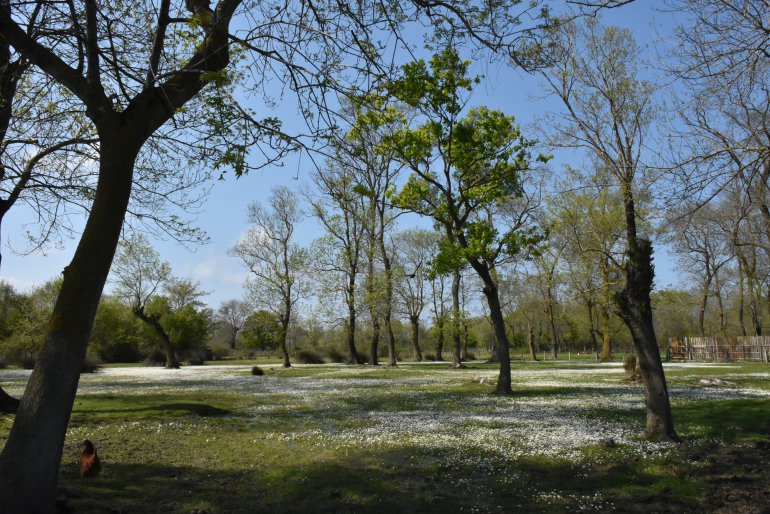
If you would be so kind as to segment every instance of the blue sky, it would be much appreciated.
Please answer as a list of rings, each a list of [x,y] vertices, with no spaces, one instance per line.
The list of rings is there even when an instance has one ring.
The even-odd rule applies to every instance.
[[[298,192],[309,183],[311,162],[308,158],[291,157],[280,167],[269,168],[237,179],[230,175],[214,184],[197,219],[197,225],[206,231],[211,239],[209,244],[189,249],[173,241],[153,240],[163,260],[170,262],[176,276],[198,280],[206,291],[211,291],[206,301],[215,308],[224,301],[243,296],[242,284],[249,275],[237,259],[227,253],[247,228],[246,207],[251,201],[265,202],[273,186],[284,185]],[[477,63],[474,72],[485,77],[471,99],[471,105],[486,105],[514,115],[528,135],[534,132],[526,126],[533,124],[538,116],[559,106],[548,100],[538,100],[542,95],[539,79],[499,63]],[[19,249],[25,246],[24,224],[35,222],[32,213],[16,208],[11,210],[4,221],[2,247],[3,257],[0,277],[25,290],[58,275],[71,259],[77,240],[64,240],[62,247],[48,247],[45,252],[28,255],[14,254],[9,248]],[[665,47],[673,23],[671,14],[657,11],[660,2],[638,0],[632,4],[604,13],[603,22],[629,28],[633,31],[640,45],[646,47],[646,54],[653,61],[655,53],[654,46]],[[678,284],[675,260],[659,245],[656,254],[657,288]],[[297,239],[300,244],[307,244],[322,233],[319,224],[309,218],[300,228]],[[285,118],[296,119],[296,106],[287,102],[281,109]],[[558,160],[551,165],[558,170],[561,166]]]

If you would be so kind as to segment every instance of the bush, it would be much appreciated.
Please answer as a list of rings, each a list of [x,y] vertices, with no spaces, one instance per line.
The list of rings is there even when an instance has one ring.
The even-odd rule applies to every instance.
[[[255,376],[262,376],[266,374],[264,372],[261,367],[254,365],[251,370],[251,374]]]
[[[206,360],[211,360],[212,353],[206,348],[197,348],[187,352],[187,360],[190,365],[204,365]]]
[[[17,366],[23,369],[31,369],[34,367],[38,352],[42,344],[42,337],[38,339],[25,334],[14,334],[0,343],[0,354],[3,360],[8,364]]]
[[[426,353],[424,354],[423,355],[423,360],[426,361],[435,361],[435,354],[431,353]]]
[[[166,356],[164,352],[158,348],[151,348],[147,354],[143,362],[145,366],[161,366],[165,364],[166,360]]]
[[[194,354],[196,355],[192,355],[186,360],[188,360],[188,364],[194,366],[199,366],[205,364],[205,360],[203,356],[198,354]]]
[[[319,354],[312,350],[302,350],[297,353],[296,361],[301,364],[323,364],[324,362],[323,358]]]
[[[231,355],[232,352],[228,344],[212,344],[210,348],[211,360],[223,360]]]
[[[127,341],[125,342],[117,342],[107,346],[97,348],[96,351],[103,362],[111,362],[124,363],[139,362],[141,359],[141,352],[140,352],[137,344]]]
[[[330,363],[344,363],[346,359],[342,353],[337,350],[332,348],[325,351]]]

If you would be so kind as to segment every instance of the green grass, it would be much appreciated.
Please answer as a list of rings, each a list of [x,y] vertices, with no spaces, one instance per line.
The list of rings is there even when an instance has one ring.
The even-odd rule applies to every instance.
[[[265,377],[250,376],[250,362],[237,369],[206,366],[205,370],[153,371],[154,375],[136,375],[142,371],[113,369],[82,378],[65,445],[59,484],[73,512],[181,513],[296,512],[725,512],[758,512],[770,494],[770,379],[764,378],[770,366],[753,363],[668,369],[676,425],[685,442],[679,445],[645,442],[637,436],[645,422],[641,388],[628,382],[621,368],[581,362],[514,363],[514,398],[490,396],[496,365],[474,363],[469,369],[453,370],[442,364],[405,364],[396,368],[334,365],[269,368]],[[78,444],[86,437],[96,442],[104,464],[101,475],[91,481],[77,475]],[[704,376],[715,376],[736,384],[736,388],[705,390],[696,384]],[[13,418],[0,416],[0,443],[5,439]]]

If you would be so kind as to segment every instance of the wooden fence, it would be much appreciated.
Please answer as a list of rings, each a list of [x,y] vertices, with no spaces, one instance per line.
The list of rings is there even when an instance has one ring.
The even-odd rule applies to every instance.
[[[770,336],[739,336],[737,337],[698,337],[668,338],[668,351],[670,360],[687,361],[718,362],[749,361],[770,362]]]

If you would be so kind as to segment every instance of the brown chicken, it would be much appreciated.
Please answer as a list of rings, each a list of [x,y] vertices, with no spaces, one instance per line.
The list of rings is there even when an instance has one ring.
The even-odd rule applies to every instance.
[[[98,475],[101,469],[101,463],[96,450],[93,444],[90,440],[84,440],[82,444],[84,449],[80,456],[80,475],[85,478],[92,478]]]

